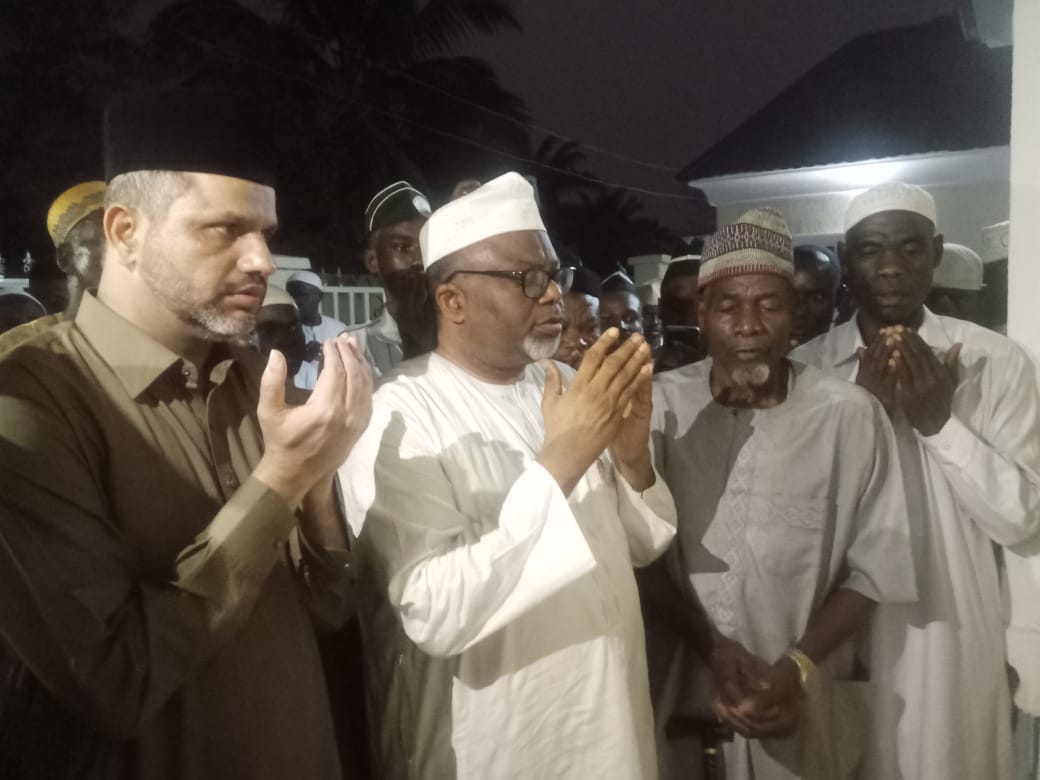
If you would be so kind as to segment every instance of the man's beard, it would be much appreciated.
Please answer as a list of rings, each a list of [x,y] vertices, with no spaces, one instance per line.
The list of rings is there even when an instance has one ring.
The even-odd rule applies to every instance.
[[[523,349],[532,362],[536,362],[551,358],[556,352],[559,346],[561,335],[550,338],[540,338],[529,335],[524,338],[523,345]]]
[[[235,315],[222,311],[219,306],[219,300],[199,302],[189,282],[182,276],[176,274],[161,252],[153,252],[149,260],[139,265],[141,278],[161,305],[195,330],[199,337],[207,340],[227,342],[238,345],[246,344],[255,326],[256,312],[250,313],[240,310]]]
[[[761,387],[767,383],[771,375],[771,367],[766,363],[756,363],[749,366],[739,366],[733,369],[730,377],[733,384],[737,387]]]

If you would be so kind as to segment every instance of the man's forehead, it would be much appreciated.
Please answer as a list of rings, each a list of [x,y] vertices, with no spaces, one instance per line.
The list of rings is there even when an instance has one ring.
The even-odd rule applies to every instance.
[[[904,210],[891,210],[875,213],[865,218],[849,229],[846,237],[847,241],[860,240],[865,240],[875,237],[899,236],[925,234],[929,236],[934,235],[935,227],[930,220],[918,213]]]
[[[711,283],[719,294],[729,296],[754,296],[761,297],[781,294],[792,288],[792,281],[777,274],[767,273],[752,273],[719,278]]]
[[[423,218],[417,218],[412,220],[408,220],[388,225],[378,229],[378,240],[390,240],[402,238],[417,238],[425,221]]]
[[[479,254],[483,259],[493,262],[521,263],[534,267],[551,267],[559,263],[556,253],[546,234],[541,231],[514,231],[493,236],[478,242]]]

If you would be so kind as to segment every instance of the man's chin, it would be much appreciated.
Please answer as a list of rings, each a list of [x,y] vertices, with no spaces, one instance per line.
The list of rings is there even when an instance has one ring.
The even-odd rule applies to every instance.
[[[248,345],[251,335],[255,329],[256,319],[256,314],[242,311],[238,311],[232,314],[220,314],[213,312],[202,312],[192,319],[193,325],[200,330],[206,339],[210,341],[227,343],[237,346]]]
[[[532,362],[538,362],[542,360],[553,358],[559,347],[560,339],[559,335],[553,338],[536,338],[529,336],[524,339],[523,345],[523,349],[525,353]]]

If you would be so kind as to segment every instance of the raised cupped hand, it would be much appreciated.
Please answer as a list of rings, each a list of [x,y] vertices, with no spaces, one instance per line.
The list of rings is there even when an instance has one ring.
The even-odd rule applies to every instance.
[[[326,482],[343,462],[370,421],[372,405],[372,375],[353,338],[343,334],[323,345],[324,367],[313,392],[303,405],[288,405],[285,398],[286,365],[284,357],[273,349],[261,380],[257,413],[265,445],[265,451],[253,474],[282,496],[292,506],[297,506],[310,489],[320,482]]]
[[[588,350],[570,386],[564,390],[560,369],[551,360],[545,363],[546,379],[542,407],[546,438],[537,459],[555,479],[565,494],[569,494],[587,470],[608,446],[619,443],[625,456],[637,449],[635,442],[641,439],[642,449],[648,452],[649,398],[648,382],[653,378],[649,347],[641,335],[632,336],[608,355],[620,335],[616,328],[609,328]]]

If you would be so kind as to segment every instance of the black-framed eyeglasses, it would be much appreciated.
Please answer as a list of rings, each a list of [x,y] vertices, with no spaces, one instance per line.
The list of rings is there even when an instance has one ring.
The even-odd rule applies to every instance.
[[[557,267],[549,270],[542,268],[532,268],[522,271],[467,270],[463,269],[453,271],[445,281],[450,282],[457,274],[479,275],[509,279],[520,282],[525,296],[532,299],[540,299],[544,294],[550,282],[554,282],[559,286],[561,293],[567,293],[573,281],[574,269],[569,267]]]

